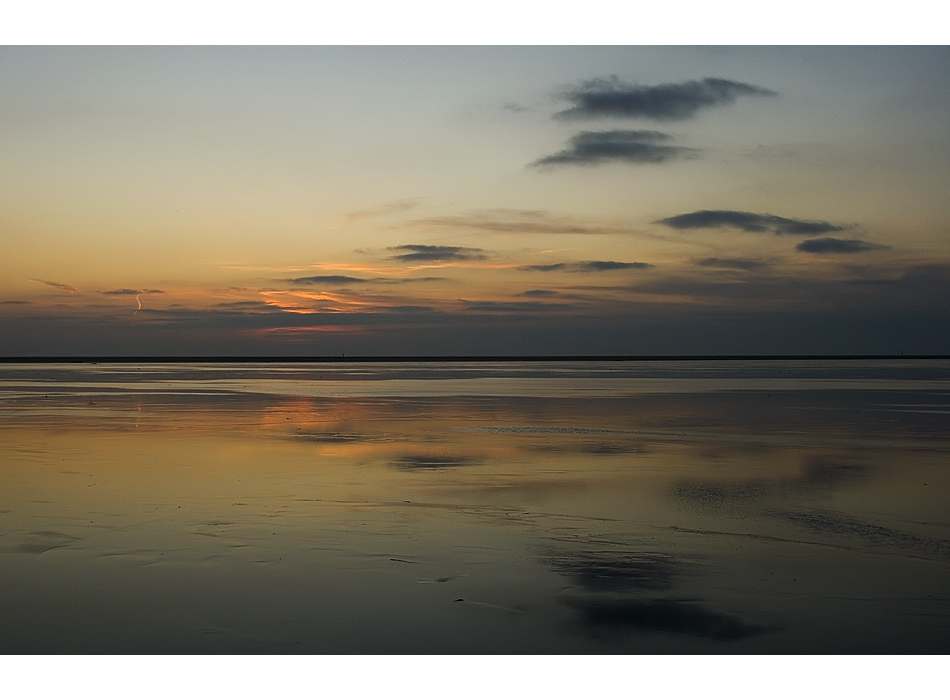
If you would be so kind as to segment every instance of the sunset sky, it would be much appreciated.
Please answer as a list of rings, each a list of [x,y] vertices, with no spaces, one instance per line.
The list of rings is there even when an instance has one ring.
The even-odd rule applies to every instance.
[[[0,63],[0,355],[341,355],[950,353],[950,47],[353,47],[157,48],[3,47]]]

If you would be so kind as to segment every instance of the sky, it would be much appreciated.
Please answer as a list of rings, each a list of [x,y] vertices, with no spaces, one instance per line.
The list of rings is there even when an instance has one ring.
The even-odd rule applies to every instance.
[[[0,55],[0,356],[240,356],[864,354],[950,354],[950,46],[736,47],[549,46],[97,47],[5,46]]]

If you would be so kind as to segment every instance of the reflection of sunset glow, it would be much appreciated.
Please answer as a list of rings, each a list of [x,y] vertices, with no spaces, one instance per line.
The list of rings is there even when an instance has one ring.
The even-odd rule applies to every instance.
[[[832,625],[842,652],[864,643],[873,622],[881,652],[945,649],[947,566],[947,412],[919,410],[920,406],[945,406],[948,362],[663,362],[322,362],[275,363],[9,364],[0,378],[0,479],[0,560],[7,575],[0,603],[0,650],[22,650],[25,639],[68,641],[80,650],[155,650],[319,652],[335,645],[402,651],[424,623],[426,651],[443,651],[460,636],[483,651],[513,639],[517,650],[642,651],[789,651],[812,647]],[[618,611],[605,637],[602,621],[575,614],[583,609]],[[258,332],[347,332],[352,328],[314,326]],[[913,368],[944,378],[924,382],[906,377]]]

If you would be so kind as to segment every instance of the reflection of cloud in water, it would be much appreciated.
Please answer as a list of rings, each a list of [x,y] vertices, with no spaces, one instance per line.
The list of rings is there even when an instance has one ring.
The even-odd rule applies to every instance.
[[[50,550],[68,546],[82,538],[55,531],[42,531],[31,533],[31,537],[16,548],[16,552],[30,554],[41,554]]]
[[[645,552],[584,552],[579,554],[558,553],[548,557],[547,562],[558,572],[572,577],[576,583],[585,589],[595,591],[619,591],[632,589],[663,590],[673,587],[673,578],[681,573],[682,565],[673,557],[665,554]]]
[[[684,565],[679,559],[665,553],[634,551],[583,551],[575,554],[560,552],[550,555],[546,561],[555,571],[569,576],[589,594],[584,597],[567,598],[562,601],[579,614],[579,624],[592,633],[633,631],[671,633],[720,641],[732,641],[756,635],[774,629],[744,622],[741,618],[713,611],[695,600],[619,598],[612,594],[633,590],[668,590],[674,588],[677,578],[684,574]]]
[[[868,469],[865,465],[849,462],[843,462],[825,459],[811,459],[804,465],[800,481],[811,486],[822,488],[831,488],[861,480],[866,477]]]
[[[950,541],[946,540],[921,536],[861,521],[840,513],[823,510],[814,510],[809,512],[767,511],[766,515],[787,520],[804,527],[813,533],[839,535],[856,537],[872,544],[890,546],[905,550],[914,550],[949,556],[950,552]]]
[[[404,455],[393,461],[391,465],[398,469],[407,470],[433,470],[475,465],[480,464],[483,460],[471,457],[463,456],[421,455]]]
[[[644,454],[649,451],[642,446],[634,445],[628,445],[612,443],[592,443],[579,446],[579,451],[586,454],[604,455],[627,454]]]
[[[560,442],[556,443],[540,443],[525,445],[526,449],[538,452],[572,453],[607,456],[629,454],[648,454],[652,451],[642,444],[625,444],[613,442],[590,442],[575,444],[568,442]]]
[[[832,491],[858,482],[866,478],[870,471],[868,466],[854,462],[822,457],[805,459],[799,475],[790,478],[723,480],[682,480],[672,487],[671,496],[681,504],[707,512],[735,511],[756,504],[762,505],[770,500],[774,501],[803,496],[819,491]]]
[[[777,484],[762,480],[716,481],[684,480],[675,485],[671,491],[673,499],[705,511],[719,511],[738,507],[766,499],[775,494]]]
[[[319,433],[311,432],[297,432],[291,436],[300,440],[310,442],[336,444],[357,443],[367,443],[384,442],[391,441],[382,436],[352,433],[330,432],[323,432]]]
[[[624,630],[672,633],[721,641],[733,641],[757,635],[775,629],[745,622],[740,618],[713,611],[696,602],[671,599],[642,600],[630,599],[576,599],[565,602],[579,613],[581,624],[593,630],[601,629],[619,631]]]

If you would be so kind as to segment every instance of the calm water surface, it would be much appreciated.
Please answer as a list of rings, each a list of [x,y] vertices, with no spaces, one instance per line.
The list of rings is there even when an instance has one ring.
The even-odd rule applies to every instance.
[[[217,364],[0,364],[0,652],[563,653],[950,652],[950,361],[655,361],[649,362]]]

